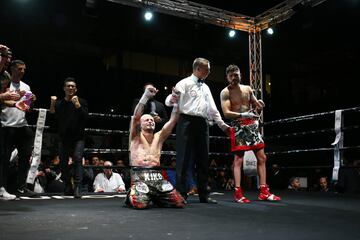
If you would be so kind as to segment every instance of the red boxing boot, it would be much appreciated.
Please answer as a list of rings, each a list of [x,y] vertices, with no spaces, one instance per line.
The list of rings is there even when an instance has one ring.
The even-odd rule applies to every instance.
[[[234,197],[235,202],[242,203],[250,203],[250,200],[245,197],[244,197],[241,187],[236,187],[235,186]]]
[[[259,190],[260,192],[258,196],[258,199],[261,200],[276,201],[280,201],[281,199],[281,198],[271,193],[270,193],[268,185],[264,185],[260,186]]]

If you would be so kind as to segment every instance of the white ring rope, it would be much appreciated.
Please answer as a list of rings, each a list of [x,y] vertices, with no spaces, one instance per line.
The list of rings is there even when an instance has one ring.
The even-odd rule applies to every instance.
[[[300,121],[306,120],[310,120],[315,118],[333,114],[336,112],[334,111],[328,111],[330,112],[325,112],[313,114],[300,116],[288,118],[276,120],[271,121],[262,123],[264,126],[272,124],[281,123],[286,123]],[[340,111],[345,112],[356,112],[360,111],[360,107],[355,107],[353,108],[343,109]]]

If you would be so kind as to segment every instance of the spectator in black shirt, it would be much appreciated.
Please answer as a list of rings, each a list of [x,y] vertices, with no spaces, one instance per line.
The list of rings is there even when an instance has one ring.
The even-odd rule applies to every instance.
[[[81,198],[81,187],[83,172],[82,160],[84,149],[84,131],[88,116],[88,108],[87,101],[77,96],[77,86],[74,78],[66,78],[64,82],[64,88],[65,96],[63,99],[59,99],[55,96],[51,96],[50,112],[55,114],[55,117],[57,121],[59,138],[59,150],[61,166],[62,178],[65,183],[65,195],[73,194],[75,198]],[[73,161],[74,173],[74,186],[72,186],[69,162],[69,157],[71,157]]]

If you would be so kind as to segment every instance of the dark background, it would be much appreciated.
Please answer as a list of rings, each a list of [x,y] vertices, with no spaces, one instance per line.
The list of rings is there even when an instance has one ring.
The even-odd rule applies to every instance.
[[[162,87],[167,86],[171,88],[176,82],[191,73],[191,64],[194,58],[201,56],[210,59],[212,66],[212,73],[207,80],[218,105],[220,91],[226,85],[224,70],[228,64],[235,63],[241,67],[244,83],[248,83],[249,75],[248,33],[238,31],[234,39],[227,38],[227,29],[204,23],[156,13],[152,22],[143,21],[143,9],[135,8],[102,1],[95,9],[85,9],[85,1],[77,1],[39,0],[35,1],[15,0],[2,0],[0,7],[0,21],[1,25],[0,42],[12,48],[15,59],[23,59],[27,64],[27,73],[24,80],[28,83],[38,98],[36,107],[48,108],[51,95],[62,96],[62,83],[65,77],[72,76],[78,80],[78,95],[89,100],[90,112],[108,112],[112,107],[116,113],[130,115],[132,100],[141,95],[143,83],[150,81],[154,82],[160,90],[158,98],[162,99],[169,93]],[[267,104],[264,121],[286,117],[358,106],[357,90],[355,82],[358,78],[359,58],[359,38],[356,32],[359,28],[359,0],[329,0],[317,6],[301,9],[289,19],[275,26],[275,35],[269,36],[263,33],[262,41],[263,59],[263,78],[271,78],[271,92],[266,92],[264,98]],[[282,1],[198,1],[197,2],[252,16],[259,14]],[[176,72],[166,71],[167,63],[176,61]],[[157,66],[146,66],[155,58]],[[137,60],[127,64],[136,55]]]

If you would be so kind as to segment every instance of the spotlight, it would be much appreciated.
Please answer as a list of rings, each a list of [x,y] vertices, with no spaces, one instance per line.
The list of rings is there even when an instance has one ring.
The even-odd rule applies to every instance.
[[[144,15],[144,17],[146,21],[150,21],[153,17],[153,13],[152,12],[147,10]]]
[[[230,30],[228,33],[229,37],[231,38],[235,37],[236,33],[236,31],[234,30]]]
[[[273,28],[270,27],[266,30],[269,35],[273,35],[274,31]]]

